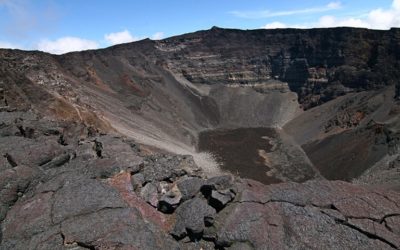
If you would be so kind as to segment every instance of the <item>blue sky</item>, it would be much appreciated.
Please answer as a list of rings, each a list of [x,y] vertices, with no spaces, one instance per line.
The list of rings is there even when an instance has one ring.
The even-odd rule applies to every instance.
[[[273,1],[267,0],[204,0],[200,1],[188,0],[129,1],[71,0],[0,0],[0,48],[37,49],[58,54],[70,51],[99,48],[105,47],[120,43],[138,40],[148,37],[154,39],[159,39],[175,35],[218,26],[228,28],[252,29],[265,28],[284,28],[288,27],[303,28],[344,26],[363,27],[377,29],[388,29],[392,27],[400,27],[400,0],[340,0],[310,0],[306,1],[286,0]]]

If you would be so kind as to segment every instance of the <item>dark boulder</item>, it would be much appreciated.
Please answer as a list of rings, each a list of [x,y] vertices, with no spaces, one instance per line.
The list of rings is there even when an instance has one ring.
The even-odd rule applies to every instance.
[[[205,182],[203,179],[196,177],[183,177],[177,181],[177,185],[182,194],[182,200],[185,201],[194,197],[200,190],[202,186]]]
[[[64,236],[64,242],[67,244],[72,244],[76,242],[83,246],[90,249],[177,249],[178,244],[169,236],[164,233],[159,229],[148,223],[143,220],[138,212],[133,208],[111,208],[104,209],[95,213],[86,214],[68,219],[61,224],[61,231]]]
[[[89,179],[82,179],[75,181],[66,182],[63,187],[54,194],[53,214],[53,221],[57,223],[61,222],[68,218],[74,217],[82,214],[93,213],[102,209],[111,208],[126,207],[126,203],[122,199],[117,191],[109,186],[97,180]]]
[[[191,239],[197,239],[201,238],[203,232],[205,227],[213,224],[216,213],[215,209],[209,206],[205,200],[198,198],[194,198],[184,202],[176,211],[176,223],[171,233],[175,237],[179,239],[184,237],[188,235]]]
[[[143,158],[139,156],[135,150],[133,150],[130,144],[123,141],[122,138],[109,136],[110,135],[105,135],[96,138],[94,142],[95,142],[94,149],[96,153],[99,158],[104,158],[113,160],[120,170],[125,170],[130,171],[134,173],[138,172],[140,168],[140,164],[143,162]]]
[[[234,179],[232,175],[224,175],[222,176],[216,176],[209,179],[208,179],[202,187],[202,192],[210,193],[212,189],[213,190],[223,190],[228,189],[232,187],[234,183]]]
[[[213,177],[209,179],[202,185],[201,190],[203,194],[208,200],[210,205],[219,211],[224,207],[225,207],[227,203],[233,200],[235,196],[235,191],[234,180],[233,176],[229,175],[225,175],[223,176],[219,176]]]
[[[213,207],[218,211],[222,209],[230,202],[234,199],[235,195],[236,194],[232,191],[228,189],[224,190],[212,190],[209,199],[209,204]]]

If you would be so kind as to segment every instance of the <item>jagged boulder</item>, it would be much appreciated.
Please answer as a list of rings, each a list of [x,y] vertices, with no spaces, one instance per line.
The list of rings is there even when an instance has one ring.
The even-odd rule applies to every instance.
[[[220,210],[223,208],[230,202],[235,198],[235,194],[232,190],[226,189],[224,190],[212,190],[209,199],[209,204],[213,207],[218,210]]]
[[[221,176],[216,176],[206,180],[205,184],[201,188],[203,192],[208,192],[212,190],[224,190],[232,187],[234,183],[234,177],[231,175],[223,175]]]
[[[207,203],[207,201],[200,198],[193,198],[193,199],[186,201],[179,206],[175,213],[177,217],[176,222],[174,228],[171,233],[174,236],[178,238],[182,238],[187,235],[193,239],[197,239],[201,238],[203,231],[206,226],[210,226],[214,223],[214,219],[216,212],[214,208],[210,207]]]
[[[229,202],[233,200],[235,196],[234,177],[230,175],[224,175],[222,176],[216,176],[209,179],[205,181],[201,188],[202,193],[208,200],[209,204],[213,207],[218,211],[224,208],[227,204]]]
[[[182,200],[184,201],[190,199],[196,195],[198,193],[205,182],[204,180],[198,177],[183,177],[177,181],[177,186],[181,192],[182,194]]]
[[[175,185],[165,194],[159,199],[158,205],[158,209],[163,212],[166,213],[171,213],[177,208],[180,203],[182,199],[182,195],[180,191],[176,185]]]

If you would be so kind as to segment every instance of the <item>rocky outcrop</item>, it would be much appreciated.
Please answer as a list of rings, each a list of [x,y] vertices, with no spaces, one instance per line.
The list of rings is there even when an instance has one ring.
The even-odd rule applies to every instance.
[[[274,248],[287,249],[296,247],[313,248],[348,248],[387,249],[400,248],[400,195],[393,191],[366,188],[339,181],[311,181],[303,184],[285,183],[266,186],[256,181],[235,178],[231,174],[206,178],[189,156],[168,155],[141,151],[141,146],[130,140],[114,136],[94,134],[83,126],[83,133],[67,135],[62,132],[80,124],[54,123],[32,113],[10,112],[3,116],[3,122],[13,126],[9,118],[27,122],[28,117],[35,137],[27,138],[16,129],[13,134],[2,135],[1,140],[14,138],[1,145],[1,153],[4,157],[0,181],[1,209],[1,249],[46,249],[85,248],[93,249],[116,248],[144,249],[190,249],[197,246],[206,249],[222,248],[237,249],[259,249]],[[20,143],[25,140],[31,151],[10,143]],[[70,155],[69,161],[58,161],[65,151]],[[63,133],[70,144],[65,145],[58,140]],[[42,150],[37,154],[31,154],[37,148]],[[46,134],[50,130],[58,136]],[[55,147],[44,147],[54,142]],[[164,209],[166,202],[171,209]],[[49,165],[50,161],[58,164]]]
[[[379,190],[371,190],[362,188],[343,182],[314,181],[303,184],[279,184],[266,187],[252,181],[244,181],[240,186],[242,191],[240,197],[218,215],[215,221],[223,223],[215,223],[212,233],[215,237],[218,244],[222,246],[233,246],[245,242],[246,249],[261,249],[272,248],[287,249],[304,247],[313,249],[324,248],[330,249],[337,248],[363,248],[372,249],[377,248],[390,249],[399,247],[398,235],[394,234],[392,230],[386,226],[385,218],[397,217],[399,209],[398,204],[399,195],[395,192],[383,193]]]
[[[0,139],[8,141],[0,146],[1,154],[5,159],[0,176],[1,214],[1,249],[62,249],[71,247],[94,248],[114,248],[120,246],[127,248],[140,249],[144,246],[148,249],[163,249],[167,247],[178,247],[178,243],[167,233],[167,218],[140,198],[133,190],[131,175],[140,171],[144,172],[146,157],[139,155],[138,146],[133,141],[106,135],[95,135],[88,133],[64,137],[72,144],[64,145],[59,139],[65,129],[80,125],[68,123],[54,123],[31,113],[9,112],[2,121],[11,125],[14,118],[26,122],[29,116],[30,125],[35,131],[35,138],[27,138],[16,130],[14,134],[3,135]],[[120,171],[129,175],[125,185],[120,184],[122,177]],[[61,161],[59,155],[68,152],[70,156],[68,161]],[[160,160],[181,158],[183,157],[171,156],[157,156]],[[173,170],[178,171],[182,160],[175,160]],[[56,135],[49,135],[39,128],[53,131]],[[174,174],[172,170],[166,176],[172,178]],[[83,131],[88,131],[83,124]],[[53,147],[46,147],[49,143]],[[124,189],[128,185],[128,190]]]

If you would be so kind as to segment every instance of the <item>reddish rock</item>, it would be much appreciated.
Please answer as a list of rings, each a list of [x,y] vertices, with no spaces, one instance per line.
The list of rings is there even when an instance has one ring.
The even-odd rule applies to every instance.
[[[117,189],[126,203],[131,207],[136,208],[144,219],[149,221],[160,227],[164,232],[168,232],[172,226],[171,217],[163,214],[147,203],[142,199],[136,195],[133,189],[131,182],[131,174],[126,172],[117,175],[110,179],[108,183],[113,187]]]
[[[379,221],[375,221],[370,218],[366,218],[368,219],[348,219],[347,221],[348,225],[352,226],[353,227],[357,230],[359,230],[365,234],[368,234],[372,236],[370,237],[375,237],[380,240],[387,243],[388,244],[395,248],[399,249],[400,247],[400,234],[393,233],[390,229],[385,226],[385,224]]]
[[[52,191],[51,192],[39,194],[30,199],[23,202],[17,202],[9,211],[5,219],[2,224],[2,230],[3,238],[19,238],[23,239],[25,238],[29,239],[31,237],[36,234],[44,231],[50,227],[52,223],[51,216],[51,207],[52,203],[51,200],[53,196]]]
[[[397,193],[393,192],[378,193],[366,188],[362,188],[345,182],[311,181],[304,184],[285,183],[267,186],[252,181],[244,180],[239,184],[239,197],[218,214],[214,228],[214,237],[218,246],[230,246],[240,242],[248,242],[256,249],[288,249],[293,248],[334,249],[353,249],[357,248],[372,249],[385,249],[398,248],[400,236],[393,228],[398,227],[398,221],[392,220],[385,222],[384,218],[400,212],[400,208],[396,205],[400,200]]]

